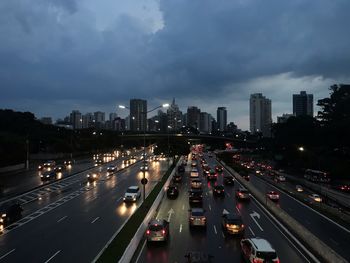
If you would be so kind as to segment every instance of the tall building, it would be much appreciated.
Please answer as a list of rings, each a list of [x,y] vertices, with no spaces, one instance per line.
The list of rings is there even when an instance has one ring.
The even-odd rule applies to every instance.
[[[289,118],[295,116],[292,114],[282,114],[282,116],[277,116],[277,123],[286,123]]]
[[[98,112],[94,112],[94,117],[95,123],[104,123],[105,121],[105,114],[104,112],[96,111]]]
[[[210,116],[211,115],[206,112],[200,112],[200,120],[199,131],[206,134],[210,133],[211,127]]]
[[[267,98],[260,93],[255,93],[257,94],[251,94],[250,99],[250,130],[253,134],[258,132],[262,132],[263,136],[266,137],[270,137],[271,135],[271,126],[272,122],[271,109],[271,100]]]
[[[171,127],[170,130],[175,131],[179,130],[182,126],[182,113],[179,109],[178,105],[175,102],[175,98],[174,98],[171,105],[170,106],[167,111],[168,126]]]
[[[73,110],[70,115],[70,122],[72,125],[73,129],[81,129],[82,127],[82,114],[77,110]]]
[[[117,131],[125,131],[125,120],[119,117],[117,117],[112,120],[111,121],[111,129]]]
[[[87,128],[93,127],[94,125],[94,115],[91,113],[87,113],[82,116],[82,128],[86,129]]]
[[[307,115],[313,117],[313,94],[307,94],[306,91],[301,91],[300,94],[293,94],[293,114],[296,116],[305,116]]]
[[[146,100],[138,99],[131,99],[130,102],[130,130],[132,131],[141,132],[147,129],[147,102]]]
[[[199,129],[200,117],[200,109],[198,107],[194,106],[189,106],[187,110],[187,126],[193,127],[194,128]]]
[[[109,121],[113,121],[118,117],[117,114],[118,113],[110,113],[109,116]]]
[[[217,120],[218,130],[223,131],[227,130],[226,129],[227,123],[227,112],[226,107],[218,107],[217,110]]]

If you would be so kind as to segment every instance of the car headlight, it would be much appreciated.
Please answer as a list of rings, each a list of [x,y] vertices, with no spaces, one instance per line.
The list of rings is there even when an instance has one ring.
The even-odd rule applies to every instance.
[[[93,178],[96,178],[96,174],[93,174]]]
[[[2,218],[4,218],[8,215],[5,213],[4,213],[2,214]]]
[[[90,175],[90,174],[88,174],[87,176],[89,179]]]
[[[136,197],[133,197],[134,202],[136,199]]]

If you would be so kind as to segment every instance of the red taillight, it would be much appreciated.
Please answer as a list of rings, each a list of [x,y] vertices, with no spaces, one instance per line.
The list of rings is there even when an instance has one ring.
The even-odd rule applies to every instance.
[[[150,230],[147,230],[146,233],[148,236],[150,234]]]
[[[164,236],[166,232],[163,228],[162,233]]]
[[[278,257],[277,259],[272,262],[276,263],[280,263],[280,261]]]
[[[253,259],[253,263],[263,263],[263,260],[261,259],[255,259],[257,258]]]

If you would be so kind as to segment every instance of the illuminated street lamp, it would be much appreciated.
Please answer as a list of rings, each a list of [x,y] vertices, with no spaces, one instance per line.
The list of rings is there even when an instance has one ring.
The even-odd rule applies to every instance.
[[[302,152],[305,150],[304,147],[300,146],[299,148],[298,146],[298,150]]]
[[[146,123],[144,123],[143,128],[144,128],[143,133],[144,131],[143,141],[144,139],[143,152],[143,164],[145,168],[146,160]],[[147,122],[147,114],[156,110],[160,108],[166,108],[170,106],[168,105],[170,104],[166,103],[149,110],[150,111],[140,112],[140,113],[145,115],[145,118]],[[119,105],[118,107],[122,109],[129,109],[130,111],[130,108],[124,105]],[[143,182],[143,201],[145,201],[145,185]],[[143,181],[145,181],[145,169],[141,169],[143,170]],[[135,118],[134,116],[133,119]]]

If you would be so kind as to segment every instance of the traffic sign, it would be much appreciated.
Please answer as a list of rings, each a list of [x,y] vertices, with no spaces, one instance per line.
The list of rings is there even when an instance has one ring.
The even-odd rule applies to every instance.
[[[141,184],[146,185],[148,182],[147,178],[142,178],[141,180]]]

